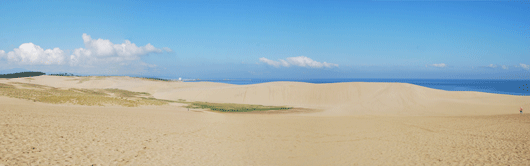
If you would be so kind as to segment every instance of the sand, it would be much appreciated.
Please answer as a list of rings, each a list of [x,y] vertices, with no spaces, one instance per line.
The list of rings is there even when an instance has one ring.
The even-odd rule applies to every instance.
[[[152,81],[126,77],[88,78],[40,76],[33,79],[18,79],[0,80],[0,82],[28,82],[50,86],[66,88],[113,88],[152,93],[156,98],[251,104],[281,105],[317,109],[321,111],[308,113],[276,114],[246,114],[220,113],[203,110],[188,110],[177,103],[161,106],[122,107],[118,106],[83,106],[67,104],[48,104],[0,96],[0,165],[227,165],[467,165],[530,165],[530,114],[519,115],[518,110],[520,106],[530,109],[530,98],[526,97],[472,92],[448,92],[402,83],[357,83],[317,84],[281,82],[241,86],[217,83],[195,83]]]

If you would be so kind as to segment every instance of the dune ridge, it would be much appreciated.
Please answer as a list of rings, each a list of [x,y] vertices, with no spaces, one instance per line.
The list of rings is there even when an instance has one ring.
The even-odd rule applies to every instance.
[[[372,83],[360,82],[317,84],[298,82],[272,82],[248,85],[234,85],[221,83],[203,82],[192,82],[156,81],[127,77],[73,77],[39,76],[29,80],[21,78],[8,80],[12,81],[23,81],[50,86],[68,88],[115,88],[139,92],[149,92],[156,98],[170,100],[184,99],[190,101],[198,101],[224,103],[253,104],[276,106],[289,106],[324,110],[312,115],[431,115],[493,115],[514,113],[521,106],[530,108],[530,96],[518,96],[477,92],[464,92],[439,90],[406,83]]]
[[[178,98],[214,102],[227,102],[247,104],[280,105],[315,108],[328,110],[318,114],[333,115],[387,114],[396,115],[487,115],[512,113],[522,106],[529,106],[530,97],[493,94],[478,92],[459,92],[438,90],[405,83],[366,83],[362,82],[344,83],[318,84],[291,82],[273,82],[253,85],[228,86],[197,89],[174,89],[154,94],[155,97],[170,99]],[[450,110],[468,110],[466,111],[452,111]]]

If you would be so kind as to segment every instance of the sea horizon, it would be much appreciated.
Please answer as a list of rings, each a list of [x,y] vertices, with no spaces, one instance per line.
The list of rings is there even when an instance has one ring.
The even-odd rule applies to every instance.
[[[198,78],[192,78],[194,79],[171,76],[157,76],[123,75],[76,75],[68,73],[65,73],[61,76],[124,76],[144,78],[149,78],[159,80],[193,82],[211,82],[224,83],[238,85],[247,85],[274,82],[280,82],[284,81],[289,82],[301,82],[318,84],[352,82],[377,82],[400,83],[407,83],[430,88],[449,91],[468,91],[483,92],[497,94],[501,94],[522,96],[526,96],[530,95],[530,86],[528,86],[530,79],[461,79],[463,78],[456,79],[440,78],[442,79],[422,78],[319,78],[304,78],[306,79],[298,78],[229,78],[218,79]],[[46,73],[36,72],[34,73],[40,73],[34,76],[45,74]],[[53,74],[49,73],[48,75],[60,75],[58,74]],[[3,75],[7,75],[8,73],[3,74]],[[14,73],[9,73],[10,74],[16,74]]]

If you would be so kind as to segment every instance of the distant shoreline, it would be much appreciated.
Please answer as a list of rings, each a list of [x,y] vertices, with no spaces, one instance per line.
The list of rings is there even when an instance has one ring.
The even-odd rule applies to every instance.
[[[112,76],[104,76],[88,75],[84,76],[80,75],[76,75],[69,73],[50,74],[48,74],[41,72],[28,71],[26,72],[21,72],[5,74],[0,74],[0,78],[8,78],[6,79],[13,78],[17,78],[32,77],[44,75],[57,76],[66,76],[85,77],[114,77]],[[134,77],[136,78],[140,78],[153,80],[166,81],[177,81],[175,80],[165,79],[153,77]]]
[[[160,81],[171,81],[194,82],[206,82],[223,83],[237,85],[248,85],[272,82],[302,82],[316,84],[336,83],[357,82],[406,83],[412,84],[435,89],[450,91],[466,91],[483,92],[497,94],[502,94],[520,96],[530,96],[530,87],[526,87],[530,80],[514,79],[435,79],[412,79],[400,78],[396,79],[388,78],[354,78],[346,79],[348,78],[332,79],[254,79],[250,78],[226,79],[172,79],[152,77],[132,76],[126,76],[129,77]],[[48,74],[41,72],[19,72],[21,73],[4,74],[0,75],[0,78],[8,78],[6,79],[14,78],[33,77],[42,75],[59,76],[93,77],[90,75],[76,75],[68,73],[52,74]],[[92,75],[95,77],[123,77],[121,76],[102,76]]]

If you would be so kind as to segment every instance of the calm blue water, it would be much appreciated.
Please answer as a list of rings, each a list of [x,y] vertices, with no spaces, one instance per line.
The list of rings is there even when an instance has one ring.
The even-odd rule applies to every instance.
[[[391,82],[408,83],[431,88],[452,91],[474,91],[491,93],[515,95],[530,95],[530,80],[486,80],[482,79],[478,80],[464,79],[297,79],[290,80],[288,79],[231,79],[229,80],[199,80],[202,81],[218,82],[241,85],[254,84],[278,81],[289,81],[313,83],[327,83],[350,82]],[[186,81],[189,82],[200,82],[198,81]]]

